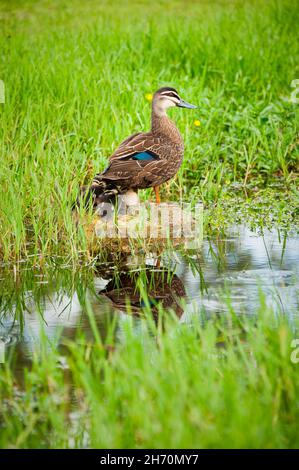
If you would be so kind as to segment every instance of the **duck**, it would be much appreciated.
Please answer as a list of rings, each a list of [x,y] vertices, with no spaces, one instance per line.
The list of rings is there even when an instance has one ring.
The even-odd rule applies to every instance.
[[[108,166],[103,172],[95,175],[90,186],[81,187],[80,197],[86,203],[92,202],[93,207],[97,208],[100,203],[111,202],[119,195],[127,194],[131,196],[137,193],[139,189],[153,188],[157,204],[161,202],[159,187],[176,175],[183,161],[184,145],[182,135],[174,123],[167,115],[167,110],[172,107],[192,109],[198,107],[183,100],[175,89],[171,87],[162,87],[154,93],[152,101],[151,128],[149,132],[141,132],[133,134],[123,141],[110,157]]]

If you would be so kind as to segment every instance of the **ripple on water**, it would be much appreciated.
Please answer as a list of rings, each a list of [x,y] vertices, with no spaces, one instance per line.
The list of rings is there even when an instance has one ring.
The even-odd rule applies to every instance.
[[[190,315],[198,315],[199,310],[212,314],[227,314],[231,305],[237,314],[257,314],[260,301],[260,290],[263,290],[267,304],[272,306],[274,311],[280,311],[289,316],[298,315],[299,308],[299,236],[291,233],[288,239],[275,232],[267,232],[262,236],[250,231],[245,227],[234,227],[226,236],[204,241],[201,251],[191,251],[184,253],[173,253],[173,256],[162,256],[162,264],[175,272],[177,279],[176,284],[179,293],[185,300],[185,311],[180,321],[184,321]],[[71,276],[69,283],[65,282],[53,286],[52,279],[42,274],[32,278],[28,291],[20,293],[20,289],[10,292],[12,302],[6,304],[2,301],[2,317],[0,323],[0,339],[9,347],[17,344],[24,354],[30,356],[38,342],[41,324],[47,337],[58,344],[62,337],[74,338],[78,326],[92,337],[88,319],[82,306]],[[125,297],[117,296],[117,287],[110,288],[108,293],[91,298],[92,306],[101,332],[104,336],[107,327],[105,322],[112,309],[119,313],[118,337],[121,337],[120,331],[123,327],[126,308]],[[94,277],[94,289],[98,293],[110,285],[111,279],[118,271],[110,263],[109,268],[104,266]],[[138,266],[132,257],[127,259],[126,270],[130,267],[136,272]],[[146,269],[157,271],[155,254]],[[126,284],[122,292],[136,294],[134,286]],[[83,287],[81,278],[78,292]],[[142,328],[135,330],[141,334]],[[60,337],[58,331],[62,332]]]

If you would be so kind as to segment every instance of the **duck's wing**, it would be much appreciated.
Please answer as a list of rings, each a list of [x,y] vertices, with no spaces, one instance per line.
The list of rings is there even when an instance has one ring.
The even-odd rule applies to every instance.
[[[123,141],[121,143],[118,147],[114,152],[110,158],[113,158],[120,150],[128,145],[133,141],[134,142],[136,138],[141,135],[144,135],[144,133],[139,133],[141,132],[133,134],[127,138]]]
[[[122,142],[110,158],[109,165],[101,175],[96,175],[96,179],[99,177],[103,179],[114,180],[125,180],[131,178],[138,178],[146,169],[146,173],[150,173],[158,171],[157,167],[161,167],[167,164],[164,160],[160,158],[159,151],[161,148],[161,142],[160,137],[154,136],[150,133],[141,133],[135,134]]]
[[[167,175],[167,170],[168,164],[166,160],[155,159],[155,158],[148,160],[140,160],[132,158],[134,159],[122,160],[117,159],[112,161],[107,169],[101,174],[95,176],[94,181],[101,180],[119,182],[123,187],[143,188],[152,186],[158,176]],[[148,158],[147,152],[144,158]],[[142,157],[144,157],[144,152],[142,152]]]
[[[161,146],[161,137],[155,136],[150,132],[147,133],[137,133],[124,140],[110,157],[110,162],[113,162],[114,160],[125,159],[132,157],[137,156],[136,154],[140,153],[149,152],[148,160],[150,160],[151,153],[159,159],[159,149]],[[145,155],[140,160],[146,160]],[[135,160],[138,160],[136,157]]]

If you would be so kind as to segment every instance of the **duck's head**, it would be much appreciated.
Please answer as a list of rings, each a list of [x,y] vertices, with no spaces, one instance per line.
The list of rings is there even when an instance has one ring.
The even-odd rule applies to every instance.
[[[175,89],[170,87],[163,87],[156,91],[153,97],[153,101],[152,105],[154,113],[160,116],[165,115],[168,108],[176,106],[179,107],[191,109],[195,109],[197,107],[183,100]]]

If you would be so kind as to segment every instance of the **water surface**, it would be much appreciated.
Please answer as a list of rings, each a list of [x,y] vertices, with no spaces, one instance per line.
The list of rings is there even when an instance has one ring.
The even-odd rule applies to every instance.
[[[112,261],[86,270],[88,275],[77,275],[67,266],[47,275],[22,269],[17,277],[11,271],[11,279],[1,278],[1,312],[0,337],[6,346],[6,351],[13,350],[20,367],[29,360],[40,341],[40,327],[53,344],[61,344],[65,338],[74,339],[80,329],[92,340],[93,335],[86,309],[86,298],[90,303],[101,334],[105,338],[110,318],[117,318],[116,336],[121,339],[123,325],[132,313],[136,319],[136,332],[141,331],[144,309],[150,310],[156,319],[159,315],[159,306],[172,309],[178,317],[180,322],[189,322],[192,316],[202,314],[207,318],[217,315],[226,315],[231,306],[238,315],[258,315],[262,290],[267,304],[272,306],[274,313],[281,312],[292,319],[298,315],[299,297],[299,236],[295,233],[284,234],[277,231],[266,231],[262,236],[242,226],[232,228],[224,235],[204,240],[201,249],[166,251],[158,257],[154,254],[143,259],[143,263],[131,256],[124,256],[122,262],[115,265]],[[143,288],[147,291],[148,301],[139,295]]]

